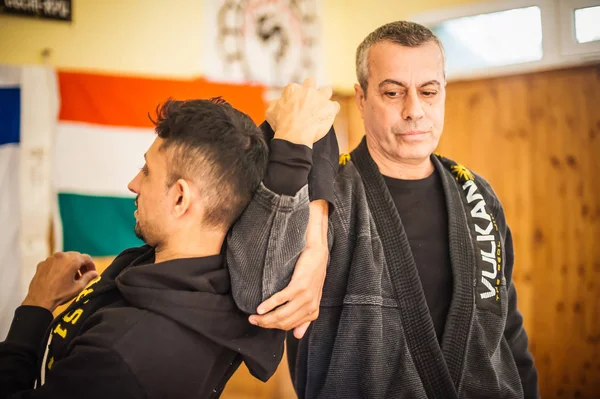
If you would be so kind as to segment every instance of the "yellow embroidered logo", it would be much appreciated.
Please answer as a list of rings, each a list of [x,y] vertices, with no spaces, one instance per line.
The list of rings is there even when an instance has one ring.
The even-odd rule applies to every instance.
[[[98,275],[95,279],[91,280],[86,286],[85,289],[86,287],[86,289],[90,287],[90,286],[95,284],[101,280],[101,275]]]
[[[477,276],[478,282],[476,286],[476,306],[481,309],[489,310],[499,315],[502,315],[501,300],[501,288],[504,283],[503,274],[503,264],[502,241],[498,225],[492,213],[488,211],[486,201],[483,194],[479,192],[474,173],[465,167],[436,153],[436,155],[442,163],[451,173],[462,188],[469,222],[474,229],[476,236],[474,248],[477,256]]]
[[[452,173],[456,176],[456,180],[462,180],[463,182],[470,181],[474,180],[474,176],[471,171],[462,165],[458,164],[454,165],[452,165],[451,168]]]
[[[351,157],[350,154],[341,154],[339,158],[339,164],[342,165],[346,165],[349,160],[350,162]]]
[[[63,317],[62,320],[65,324],[65,326],[62,325],[62,323],[58,323],[53,331],[54,334],[59,336],[64,339],[66,338],[68,332],[67,328],[69,324],[75,325],[83,313],[83,309],[79,308],[70,312]],[[94,289],[90,287],[102,279],[100,275],[98,277],[88,283],[88,285],[81,292],[74,301],[75,303],[79,302],[94,291]],[[88,301],[83,302],[84,306]]]
[[[474,229],[477,234],[477,244],[480,253],[481,265],[484,265],[481,270],[482,279],[481,280],[483,292],[479,292],[481,300],[494,297],[496,301],[500,301],[499,289],[501,282],[501,271],[502,261],[501,242],[498,232],[498,226],[492,213],[488,213],[485,207],[486,205],[484,197],[478,192],[478,188],[474,180],[468,180],[462,187],[466,194],[467,203],[471,205],[470,215],[473,219],[474,225]],[[486,227],[481,227],[482,221]],[[476,223],[474,219],[480,219]]]

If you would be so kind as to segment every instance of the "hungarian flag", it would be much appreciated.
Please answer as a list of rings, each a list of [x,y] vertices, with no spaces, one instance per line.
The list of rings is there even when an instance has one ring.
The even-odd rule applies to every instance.
[[[264,88],[256,85],[239,85],[215,83],[203,79],[179,80],[116,76],[59,71],[58,82],[61,102],[55,146],[54,167],[55,188],[58,194],[58,217],[55,221],[55,237],[57,250],[86,252],[94,257],[113,257],[126,248],[143,244],[134,234],[134,194],[128,191],[127,185],[144,164],[143,156],[155,138],[154,127],[148,116],[154,117],[156,107],[169,98],[177,100],[194,99],[205,99],[220,96],[238,109],[248,114],[259,124],[263,119],[266,107],[263,97]]]

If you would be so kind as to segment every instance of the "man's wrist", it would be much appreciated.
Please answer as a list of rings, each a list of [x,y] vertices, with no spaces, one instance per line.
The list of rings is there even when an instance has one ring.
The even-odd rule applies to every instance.
[[[288,141],[295,144],[299,144],[304,145],[312,149],[314,143],[313,139],[309,137],[305,134],[303,134],[289,130],[284,129],[280,129],[275,132],[274,139],[280,139]]]
[[[53,315],[47,309],[35,306],[19,306],[15,311],[13,319],[5,341],[27,346],[34,351],[38,350],[48,327],[53,319]]]
[[[33,306],[45,308],[51,312],[54,312],[58,305],[50,301],[45,300],[41,300],[37,298],[33,297],[28,294],[25,298],[21,305],[22,306]]]
[[[308,184],[308,177],[312,164],[312,149],[304,145],[296,144],[283,139],[274,138],[270,144],[269,163],[263,181],[264,185],[270,190],[279,195],[295,196],[302,187]]]

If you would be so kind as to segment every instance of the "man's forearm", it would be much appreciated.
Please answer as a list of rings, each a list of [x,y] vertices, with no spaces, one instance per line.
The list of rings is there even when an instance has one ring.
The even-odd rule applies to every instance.
[[[4,398],[14,393],[22,390],[31,389],[37,376],[38,358],[46,331],[52,320],[52,313],[48,310],[41,307],[27,306],[21,306],[16,309],[14,318],[6,340],[0,344],[0,398]]]
[[[278,195],[261,184],[252,201],[230,231],[227,240],[227,263],[231,278],[233,296],[239,308],[249,314],[255,313],[258,305],[267,298],[285,287],[290,281],[296,261],[306,244],[306,232],[309,219],[309,210],[308,189],[306,185],[294,197]]]
[[[305,174],[308,173],[309,195],[310,201],[325,200],[329,202],[329,212],[333,212],[334,190],[334,183],[339,167],[338,161],[339,157],[339,148],[335,131],[332,126],[326,136],[315,142],[312,151],[309,147],[282,140],[273,140],[275,133],[266,121],[260,127],[264,134],[265,140],[270,143],[271,151],[270,160],[264,182],[267,187],[279,194],[294,195],[306,183]]]
[[[327,236],[328,232],[328,223],[329,203],[323,199],[310,202],[309,207],[309,220],[307,228],[306,241],[306,247],[312,247],[321,246],[328,248]]]

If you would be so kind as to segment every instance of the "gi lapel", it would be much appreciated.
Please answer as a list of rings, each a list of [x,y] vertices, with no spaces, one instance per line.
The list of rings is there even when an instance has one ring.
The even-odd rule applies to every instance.
[[[502,242],[494,216],[479,189],[477,180],[472,172],[451,160],[440,156],[433,156],[432,161],[439,168],[445,191],[449,216],[451,260],[455,282],[453,300],[448,317],[442,347],[447,364],[456,386],[459,391],[468,338],[471,331],[473,313],[475,308],[502,316],[499,288],[503,281],[503,271]]]
[[[370,210],[380,235],[388,268],[399,306],[401,320],[409,349],[429,398],[457,398],[457,394],[437,340],[434,328],[407,237],[394,203],[376,164],[369,155],[366,138],[351,154],[351,158],[361,174]]]
[[[449,242],[450,254],[453,276],[453,298],[449,311],[442,340],[442,349],[446,363],[457,390],[459,389],[462,373],[467,343],[470,332],[473,314],[474,302],[473,287],[475,283],[475,270],[476,260],[465,209],[461,198],[462,194],[461,189],[454,177],[435,155],[431,158],[441,177],[445,195],[448,213]]]

